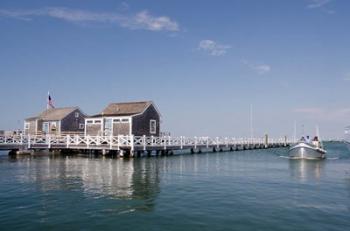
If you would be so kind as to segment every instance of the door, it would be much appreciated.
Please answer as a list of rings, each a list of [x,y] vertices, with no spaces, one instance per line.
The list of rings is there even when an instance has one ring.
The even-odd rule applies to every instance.
[[[104,121],[104,125],[103,129],[104,133],[103,131],[104,135],[103,133],[104,136],[108,136],[112,135],[113,131],[113,120],[108,118],[105,118]]]

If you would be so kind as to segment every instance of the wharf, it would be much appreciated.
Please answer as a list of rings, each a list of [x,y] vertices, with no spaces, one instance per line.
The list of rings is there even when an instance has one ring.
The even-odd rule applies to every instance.
[[[277,139],[269,139],[267,135],[262,138],[236,138],[218,137],[214,138],[206,137],[196,137],[190,138],[182,136],[178,137],[162,136],[164,137],[144,136],[125,136],[121,135],[117,136],[92,136],[70,135],[63,135],[59,136],[53,135],[40,135],[36,136],[24,135],[18,136],[0,136],[0,150],[7,150],[11,153],[25,153],[25,151],[38,150],[45,150],[67,152],[75,152],[103,154],[108,154],[127,155],[132,157],[136,156],[140,156],[145,153],[150,156],[153,153],[164,155],[172,154],[176,151],[184,150],[188,150],[192,153],[199,152],[236,151],[240,150],[274,148],[289,146],[292,142],[285,137]]]

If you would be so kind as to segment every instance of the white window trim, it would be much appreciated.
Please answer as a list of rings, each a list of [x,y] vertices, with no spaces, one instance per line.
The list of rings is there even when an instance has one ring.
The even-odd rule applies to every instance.
[[[85,125],[84,123],[79,123],[79,129],[84,129]]]
[[[150,134],[156,134],[157,132],[157,121],[155,120],[150,120]],[[155,124],[154,129],[153,131],[152,127],[153,129],[152,123],[154,123]]]
[[[75,112],[75,118],[79,118],[80,115],[79,112]]]
[[[29,130],[30,128],[30,123],[29,122],[25,122],[24,127],[25,130]]]

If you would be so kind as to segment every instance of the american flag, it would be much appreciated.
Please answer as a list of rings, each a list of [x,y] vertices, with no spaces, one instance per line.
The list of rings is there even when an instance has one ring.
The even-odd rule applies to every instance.
[[[50,109],[55,108],[53,104],[53,102],[49,92],[48,91],[48,96],[47,109]]]

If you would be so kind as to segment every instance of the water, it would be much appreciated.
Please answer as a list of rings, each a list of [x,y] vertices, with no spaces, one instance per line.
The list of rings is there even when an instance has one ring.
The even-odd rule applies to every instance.
[[[0,155],[0,230],[7,230],[149,230],[342,230],[347,230],[350,226],[350,154],[343,144],[333,143],[327,145],[330,159],[323,161],[309,161],[291,160],[279,157],[286,155],[286,149],[277,149],[224,153],[217,153],[134,159],[125,159],[49,156],[24,157],[12,159],[5,155]]]

